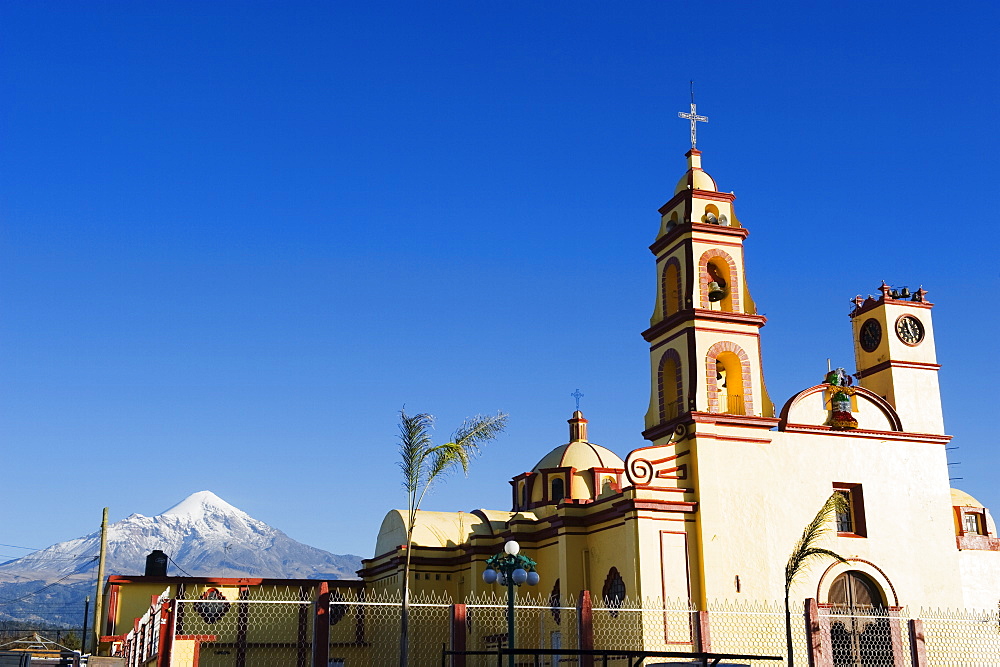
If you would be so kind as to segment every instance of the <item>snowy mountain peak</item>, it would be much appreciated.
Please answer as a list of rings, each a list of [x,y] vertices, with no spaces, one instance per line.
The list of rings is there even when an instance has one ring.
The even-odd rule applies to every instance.
[[[205,516],[215,514],[235,515],[249,517],[246,513],[223,500],[210,491],[204,490],[192,494],[160,515],[171,515],[181,517],[185,517],[196,520]]]
[[[209,491],[200,491],[189,496],[161,514],[153,517],[133,514],[108,526],[106,574],[141,575],[145,570],[146,555],[157,548],[170,556],[169,576],[258,577],[284,579],[314,578],[319,579],[353,578],[361,565],[360,556],[336,555],[296,541],[280,531],[236,508]],[[55,544],[15,560],[0,564],[0,600],[17,603],[0,605],[0,619],[29,617],[40,600],[72,600],[73,604],[60,604],[58,608],[73,609],[73,613],[54,612],[51,618],[63,622],[76,622],[76,610],[93,588],[100,548],[100,530],[87,535]]]
[[[176,571],[168,569],[168,574],[177,575],[184,573],[194,576],[250,576],[270,578],[353,578],[360,565],[360,558],[351,555],[339,556],[295,541],[279,530],[237,508],[207,490],[194,493],[161,514],[151,517],[133,514],[108,526],[107,557],[107,574],[138,575],[144,573],[146,556],[153,550],[161,550],[169,556]],[[100,545],[100,531],[56,544],[13,561],[0,564],[0,582],[23,579],[26,575],[41,580],[52,580],[71,575],[76,578],[92,580]]]

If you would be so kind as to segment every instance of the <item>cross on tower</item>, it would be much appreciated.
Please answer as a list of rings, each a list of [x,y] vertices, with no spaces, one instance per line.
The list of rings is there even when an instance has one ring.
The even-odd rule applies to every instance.
[[[578,390],[580,389],[576,389],[574,393],[569,394],[576,399],[576,410],[579,411],[580,407],[580,399],[585,395]]]
[[[678,117],[690,120],[691,142],[692,149],[696,149],[696,122],[708,122],[709,118],[697,114],[696,105],[694,99],[694,90],[693,81],[691,81],[691,96],[690,113],[678,112]]]

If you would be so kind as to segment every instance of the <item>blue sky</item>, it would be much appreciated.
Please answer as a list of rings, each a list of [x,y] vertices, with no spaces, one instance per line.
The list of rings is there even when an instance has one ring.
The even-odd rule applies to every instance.
[[[478,460],[468,480],[457,476],[429,497],[424,509],[508,508],[510,479],[564,441],[577,387],[595,440],[624,455],[638,445],[648,398],[648,351],[642,338],[655,297],[651,243],[662,206],[684,168],[688,80],[696,79],[705,167],[725,191],[734,190],[747,241],[748,281],[768,324],[763,331],[765,374],[775,403],[821,380],[828,359],[854,370],[847,299],[874,291],[881,280],[930,290],[947,430],[953,435],[956,484],[1000,512],[992,362],[1000,318],[992,302],[1000,286],[999,236],[993,214],[998,168],[995,3],[881,3],[497,2],[493,3],[7,2],[0,5],[0,427],[7,474],[0,488],[0,543],[39,547],[97,529],[104,505],[117,520],[131,513],[155,514],[205,488],[302,541],[333,551],[370,556],[381,517],[404,500],[396,462],[395,424],[399,407],[436,414],[442,439],[468,414],[501,410],[511,413],[510,431]]]

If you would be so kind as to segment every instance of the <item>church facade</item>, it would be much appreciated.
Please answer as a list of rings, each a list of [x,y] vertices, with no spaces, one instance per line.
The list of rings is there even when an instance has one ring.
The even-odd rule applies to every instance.
[[[589,590],[595,600],[662,598],[703,606],[714,600],[773,601],[783,598],[785,562],[804,527],[832,493],[842,493],[851,511],[838,514],[822,544],[847,560],[816,563],[791,589],[794,599],[814,598],[820,605],[859,605],[995,609],[1000,601],[1000,542],[991,513],[968,494],[950,488],[932,320],[932,305],[923,289],[911,294],[882,285],[878,297],[857,297],[851,314],[857,369],[853,377],[836,370],[777,406],[767,393],[759,337],[767,319],[758,313],[747,284],[742,248],[749,233],[736,216],[733,194],[721,191],[701,164],[701,152],[693,148],[671,199],[659,209],[660,223],[651,249],[656,265],[655,305],[648,330],[641,332],[650,349],[650,398],[643,434],[649,445],[621,456],[588,440],[587,421],[578,410],[569,421],[569,441],[544,454],[532,469],[511,479],[511,508],[465,512],[420,512],[412,549],[411,590],[447,593],[455,600],[492,590],[482,579],[486,560],[512,538],[538,565],[541,593],[557,595]],[[370,591],[399,591],[405,554],[406,512],[394,509],[383,520],[374,554],[359,573]]]

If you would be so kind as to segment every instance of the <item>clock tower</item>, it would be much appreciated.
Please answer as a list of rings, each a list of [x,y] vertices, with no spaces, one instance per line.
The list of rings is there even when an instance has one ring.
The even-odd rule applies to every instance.
[[[903,430],[911,433],[944,434],[944,428],[937,372],[940,367],[937,363],[931,316],[932,304],[926,300],[926,290],[920,289],[911,294],[905,289],[896,290],[883,283],[879,289],[881,296],[877,299],[869,296],[866,300],[859,296],[854,299],[855,307],[851,314],[858,377],[860,385],[886,399],[895,409],[902,423]]]

